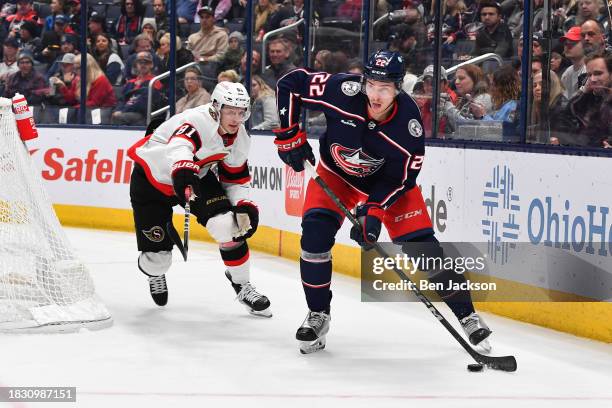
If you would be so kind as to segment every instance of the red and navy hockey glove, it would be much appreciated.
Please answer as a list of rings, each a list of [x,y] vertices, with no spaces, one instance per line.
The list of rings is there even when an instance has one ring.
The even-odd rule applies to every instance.
[[[378,204],[366,204],[358,206],[356,209],[356,216],[361,225],[361,229],[353,226],[350,232],[350,237],[358,243],[365,251],[373,248],[373,244],[376,243],[380,234],[382,221],[384,214],[384,210]]]
[[[259,221],[259,215],[258,208],[252,201],[246,200],[240,200],[232,210],[234,212],[238,229],[238,236],[234,237],[233,241],[242,241],[252,236],[256,232]]]
[[[276,129],[272,131],[276,134],[276,138],[274,142],[277,145],[279,157],[296,172],[300,172],[304,170],[304,161],[306,160],[310,161],[314,166],[315,162],[315,158],[311,147],[307,140],[306,133],[299,128],[298,124],[294,124],[293,126],[283,129]]]
[[[174,192],[179,199],[180,203],[186,203],[185,194],[185,189],[187,186],[191,186],[192,195],[200,196],[200,180],[197,175],[200,169],[198,165],[192,161],[186,160],[175,162],[171,168],[172,172],[171,174]]]

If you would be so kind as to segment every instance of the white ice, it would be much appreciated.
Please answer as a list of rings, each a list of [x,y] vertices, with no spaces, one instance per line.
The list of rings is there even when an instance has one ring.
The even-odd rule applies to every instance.
[[[519,362],[517,373],[491,371],[470,374],[465,367],[472,360],[420,303],[360,303],[359,280],[335,274],[331,329],[325,351],[306,356],[299,354],[294,335],[306,312],[297,263],[267,254],[251,253],[252,282],[271,299],[274,315],[271,319],[252,317],[235,301],[215,246],[205,243],[191,242],[189,262],[184,263],[177,252],[168,276],[169,302],[163,309],[152,304],[146,279],[136,267],[137,251],[133,234],[75,229],[67,229],[71,242],[89,266],[99,294],[113,315],[114,325],[109,329],[68,334],[0,335],[0,386],[77,386],[77,404],[50,404],[54,407],[247,407],[446,407],[612,407],[612,345],[600,343],[491,315],[484,314],[493,331],[494,355],[514,354]],[[39,403],[1,404],[10,407],[36,407]],[[442,310],[455,321],[443,305]]]

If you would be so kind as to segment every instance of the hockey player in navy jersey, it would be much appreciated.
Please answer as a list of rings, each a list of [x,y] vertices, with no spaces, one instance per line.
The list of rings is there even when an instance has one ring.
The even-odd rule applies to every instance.
[[[165,274],[171,266],[173,245],[165,225],[172,219],[172,206],[179,204],[184,206],[186,199],[184,193],[187,186],[195,193],[191,198],[191,211],[219,244],[221,257],[226,267],[226,276],[230,281],[240,303],[244,304],[251,314],[270,317],[270,303],[267,297],[257,292],[250,282],[248,238],[256,231],[258,224],[258,208],[249,198],[250,178],[247,160],[250,147],[250,139],[243,124],[250,115],[250,98],[243,84],[220,82],[213,91],[210,103],[187,110],[170,118],[130,148],[127,153],[136,162],[130,184],[130,194],[134,217],[139,251],[138,267],[148,278],[151,294],[156,304],[162,306],[167,303],[168,291]]]
[[[404,73],[404,64],[400,53],[381,50],[370,56],[363,76],[350,74],[331,74],[301,68],[291,71],[277,82],[277,104],[281,127],[275,131],[279,157],[297,172],[304,170],[304,160],[314,163],[314,155],[304,132],[299,126],[301,108],[323,111],[328,126],[320,141],[320,161],[316,171],[348,208],[354,208],[362,227],[351,229],[351,237],[367,250],[378,240],[383,223],[395,243],[422,242],[435,255],[443,251],[435,237],[431,222],[416,179],[423,164],[425,150],[422,119],[416,102],[400,89]],[[332,262],[331,253],[336,234],[344,219],[342,213],[316,182],[311,180],[308,185],[303,209],[300,268],[303,287],[309,311],[296,335],[302,353],[310,353],[324,348],[330,320]],[[457,317],[472,344],[480,344],[486,349],[490,348],[487,339],[491,332],[474,310],[469,291],[440,290],[439,294]],[[429,270],[429,281],[443,282],[446,289],[448,282],[465,282],[465,277],[450,270]]]

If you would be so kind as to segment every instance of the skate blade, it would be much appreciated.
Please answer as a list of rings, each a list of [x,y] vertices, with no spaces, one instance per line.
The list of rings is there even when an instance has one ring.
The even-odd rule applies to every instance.
[[[271,310],[269,306],[267,309],[266,309],[259,311],[254,310],[247,306],[246,307],[247,309],[250,314],[254,316],[260,317],[271,318],[273,315]]]
[[[313,341],[299,341],[300,345],[300,350],[301,354],[309,354],[314,353],[325,348],[326,342],[325,336]]]
[[[485,354],[489,354],[491,352],[492,348],[492,347],[490,344],[488,339],[484,339],[479,343],[475,346],[478,348]]]

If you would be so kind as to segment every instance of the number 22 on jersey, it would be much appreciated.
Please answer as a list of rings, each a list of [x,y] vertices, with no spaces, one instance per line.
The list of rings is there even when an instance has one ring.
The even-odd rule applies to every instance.
[[[309,96],[323,96],[325,89],[326,83],[331,74],[325,73],[319,73],[312,76],[310,85],[309,90]]]

